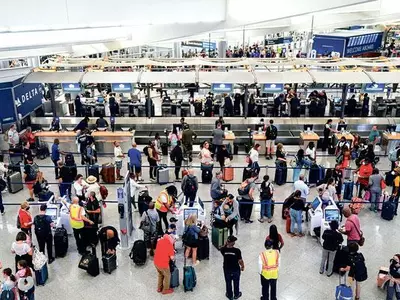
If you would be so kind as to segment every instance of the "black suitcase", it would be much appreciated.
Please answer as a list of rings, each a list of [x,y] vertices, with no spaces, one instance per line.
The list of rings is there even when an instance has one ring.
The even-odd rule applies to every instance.
[[[87,254],[83,255],[79,263],[78,267],[81,269],[86,270],[88,274],[94,277],[98,276],[100,273],[99,260],[97,257],[96,252],[96,248],[92,247],[92,253]]]
[[[385,201],[382,205],[381,217],[385,220],[389,220],[387,221],[393,220],[396,210],[396,205],[394,201],[397,199],[392,197],[387,201]]]
[[[197,259],[200,260],[204,260],[209,259],[210,245],[209,238],[207,237],[199,237],[198,242],[197,255]]]
[[[63,227],[56,229],[54,235],[54,237],[55,257],[65,257],[67,253],[68,249],[68,237],[67,230]]]
[[[329,145],[328,148],[328,154],[333,155],[335,154],[335,147],[333,145]]]
[[[208,169],[204,169],[206,170],[202,170],[202,183],[211,183],[212,179],[212,171]]]
[[[238,155],[239,147],[239,145],[238,144],[234,144],[234,152],[233,150],[234,154],[234,155]]]
[[[387,186],[392,186],[393,184],[394,178],[395,180],[395,175],[393,175],[391,171],[387,172],[385,174],[385,182]]]
[[[145,242],[142,240],[136,240],[133,245],[132,249],[129,255],[129,256],[133,261],[136,265],[141,266],[145,264],[147,259],[147,250]]]
[[[138,209],[141,217],[145,211],[147,211],[149,203],[152,201],[152,198],[149,194],[147,190],[143,191],[141,191],[138,196]]]
[[[111,274],[117,267],[117,259],[116,254],[111,254],[113,255],[107,254],[106,255],[102,257],[103,268],[104,272]]]
[[[168,155],[168,144],[166,143],[162,143],[161,145],[162,155],[166,155],[164,156]]]
[[[36,157],[42,160],[50,156],[50,152],[47,144],[43,143],[41,143],[37,148],[36,153]]]
[[[103,117],[105,116],[105,112],[104,108],[100,108],[96,107],[94,111],[94,117],[99,117],[103,116]]]
[[[96,177],[97,181],[98,182],[99,182],[100,176],[99,177],[100,171],[99,172],[100,168],[99,165],[90,165],[88,166],[87,167],[87,177],[92,176]]]
[[[86,117],[92,117],[92,110],[91,106],[86,106],[84,112]]]
[[[246,179],[251,178],[252,172],[252,168],[248,167],[245,167],[243,170],[242,182],[244,182]]]
[[[275,179],[276,180],[274,180],[277,185],[282,185],[286,183],[287,179],[287,167],[285,163],[278,163],[277,165],[276,163]]]

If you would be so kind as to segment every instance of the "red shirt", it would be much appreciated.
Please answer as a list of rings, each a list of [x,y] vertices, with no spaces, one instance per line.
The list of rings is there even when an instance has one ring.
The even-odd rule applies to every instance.
[[[25,226],[25,225],[23,224],[32,222],[32,217],[30,213],[24,210],[20,209],[19,212],[19,218],[21,226],[21,228],[31,228],[32,225]]]
[[[279,248],[283,247],[284,243],[282,236],[278,233],[279,247]],[[271,240],[270,236],[268,235],[266,238],[266,240]],[[278,249],[272,248],[276,250],[281,250],[279,249]]]
[[[345,223],[345,228],[348,239],[348,240],[355,241],[356,241],[360,240],[360,233],[359,235],[360,229],[360,221],[357,215],[353,214],[352,215],[348,217]]]
[[[159,268],[164,269],[169,268],[170,257],[174,255],[174,251],[172,239],[168,234],[164,234],[163,238],[162,238],[158,240],[155,252],[154,261],[154,265]]]

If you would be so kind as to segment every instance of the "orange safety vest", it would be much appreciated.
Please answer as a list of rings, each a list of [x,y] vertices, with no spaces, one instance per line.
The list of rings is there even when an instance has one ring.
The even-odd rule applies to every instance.
[[[262,270],[261,275],[266,279],[277,279],[278,277],[278,268],[279,254],[278,250],[269,249],[259,255],[262,261]]]
[[[82,209],[84,209],[80,206],[75,204],[72,204],[70,207],[70,223],[72,228],[75,229],[80,229],[84,227],[84,222],[82,216]]]
[[[155,204],[155,208],[161,212],[168,212],[168,210],[167,206],[170,207],[171,205],[172,200],[170,196],[169,195],[166,190],[163,190],[159,195],[157,199]],[[166,205],[165,202],[164,204],[161,198],[164,196],[168,198]]]

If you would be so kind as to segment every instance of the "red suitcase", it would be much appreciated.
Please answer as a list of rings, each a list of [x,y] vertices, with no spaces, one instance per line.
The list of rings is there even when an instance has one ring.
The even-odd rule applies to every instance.
[[[223,170],[223,180],[226,181],[232,181],[234,178],[234,168],[230,167],[225,167]]]

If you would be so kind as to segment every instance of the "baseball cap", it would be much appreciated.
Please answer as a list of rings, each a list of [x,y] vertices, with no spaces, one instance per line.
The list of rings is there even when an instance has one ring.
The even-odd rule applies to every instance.
[[[174,218],[176,217],[172,217],[168,220],[172,223],[178,222],[178,219]]]
[[[238,240],[237,239],[235,236],[232,235],[227,238],[227,242],[232,243]]]

